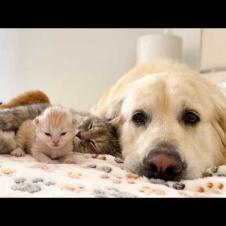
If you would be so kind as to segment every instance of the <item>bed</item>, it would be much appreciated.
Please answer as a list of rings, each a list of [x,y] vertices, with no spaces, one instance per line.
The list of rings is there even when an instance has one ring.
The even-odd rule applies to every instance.
[[[129,172],[123,169],[123,162],[121,159],[108,155],[85,154],[77,153],[74,156],[76,164],[46,164],[38,162],[29,155],[22,157],[17,157],[6,155],[0,155],[0,197],[116,197],[120,198],[159,197],[226,197],[226,178],[221,176],[214,176],[178,182],[169,182],[166,184],[156,180],[148,180],[148,179]],[[225,172],[224,166],[222,167]]]

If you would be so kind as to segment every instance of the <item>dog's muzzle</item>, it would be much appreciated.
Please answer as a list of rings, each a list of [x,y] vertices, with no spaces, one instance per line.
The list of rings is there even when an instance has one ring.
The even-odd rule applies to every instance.
[[[149,178],[157,178],[162,179],[166,181],[177,181],[181,179],[185,171],[186,165],[181,159],[180,156],[175,150],[172,146],[166,145],[159,145],[158,147],[150,151],[148,155],[143,161],[143,162],[142,166],[140,170],[140,174],[145,176]]]

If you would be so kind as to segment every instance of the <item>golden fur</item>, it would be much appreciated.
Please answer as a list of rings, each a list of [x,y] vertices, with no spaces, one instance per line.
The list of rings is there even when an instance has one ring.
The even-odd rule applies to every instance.
[[[157,63],[143,65],[136,67],[123,76],[113,87],[102,96],[96,106],[92,109],[92,113],[100,117],[111,121],[119,128],[120,140],[122,147],[122,154],[125,159],[125,165],[127,169],[139,173],[143,163],[144,158],[156,147],[162,142],[166,142],[173,145],[182,158],[187,164],[186,174],[185,178],[194,178],[199,177],[207,168],[226,163],[226,99],[222,93],[212,84],[207,81],[198,74],[186,66],[175,62],[155,62]],[[200,122],[195,126],[185,126],[179,119],[184,109],[191,109],[197,111],[200,117]],[[144,127],[136,127],[131,120],[134,112],[138,109],[144,111],[151,116],[151,121]]]
[[[20,156],[24,155],[24,151],[33,155],[33,157],[42,162],[51,163],[55,163],[54,159],[60,159],[64,156],[63,160],[68,160],[71,156],[73,152],[73,140],[76,131],[75,126],[75,120],[72,115],[69,111],[63,108],[59,107],[50,107],[44,111],[42,115],[37,117],[33,120],[28,120],[23,123],[20,127],[18,131],[16,136],[16,140],[17,148],[10,154]],[[57,140],[59,146],[54,146],[54,142]],[[62,133],[66,133],[63,136]]]
[[[18,106],[29,105],[27,104],[45,103],[50,103],[50,101],[47,95],[41,91],[37,90],[32,90],[34,91],[28,91],[24,93],[20,94],[14,98],[12,99],[8,102],[1,105],[0,104],[0,109],[4,109],[11,108]]]

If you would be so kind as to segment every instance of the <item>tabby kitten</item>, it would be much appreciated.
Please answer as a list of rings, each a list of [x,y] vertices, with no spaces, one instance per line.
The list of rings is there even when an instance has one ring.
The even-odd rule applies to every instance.
[[[54,163],[58,162],[57,159],[64,162],[70,161],[72,159],[74,147],[73,144],[73,139],[75,135],[75,131],[76,121],[72,114],[67,110],[63,108],[59,107],[49,107],[39,116],[38,116],[33,120],[28,120],[23,123],[20,127],[16,136],[16,140],[17,148],[10,154],[18,156],[24,156],[25,152],[30,153],[33,157],[39,161],[46,163]]]
[[[83,117],[77,129],[77,133],[74,139],[75,150],[79,152],[85,153],[108,154],[116,156],[120,156],[120,147],[116,131],[114,127],[109,123],[97,117],[90,115],[89,116]]]
[[[16,148],[15,136],[13,132],[4,132],[0,130],[0,154],[9,154],[10,152]]]

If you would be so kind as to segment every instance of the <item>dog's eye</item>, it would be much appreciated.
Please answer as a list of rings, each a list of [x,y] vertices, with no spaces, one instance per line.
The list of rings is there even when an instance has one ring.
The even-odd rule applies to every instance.
[[[136,124],[134,125],[141,126],[145,125],[148,119],[148,116],[143,112],[136,112],[132,117],[132,121]]]
[[[185,124],[188,124],[193,125],[199,122],[200,120],[199,116],[195,113],[191,111],[186,111],[183,115],[183,120]]]

